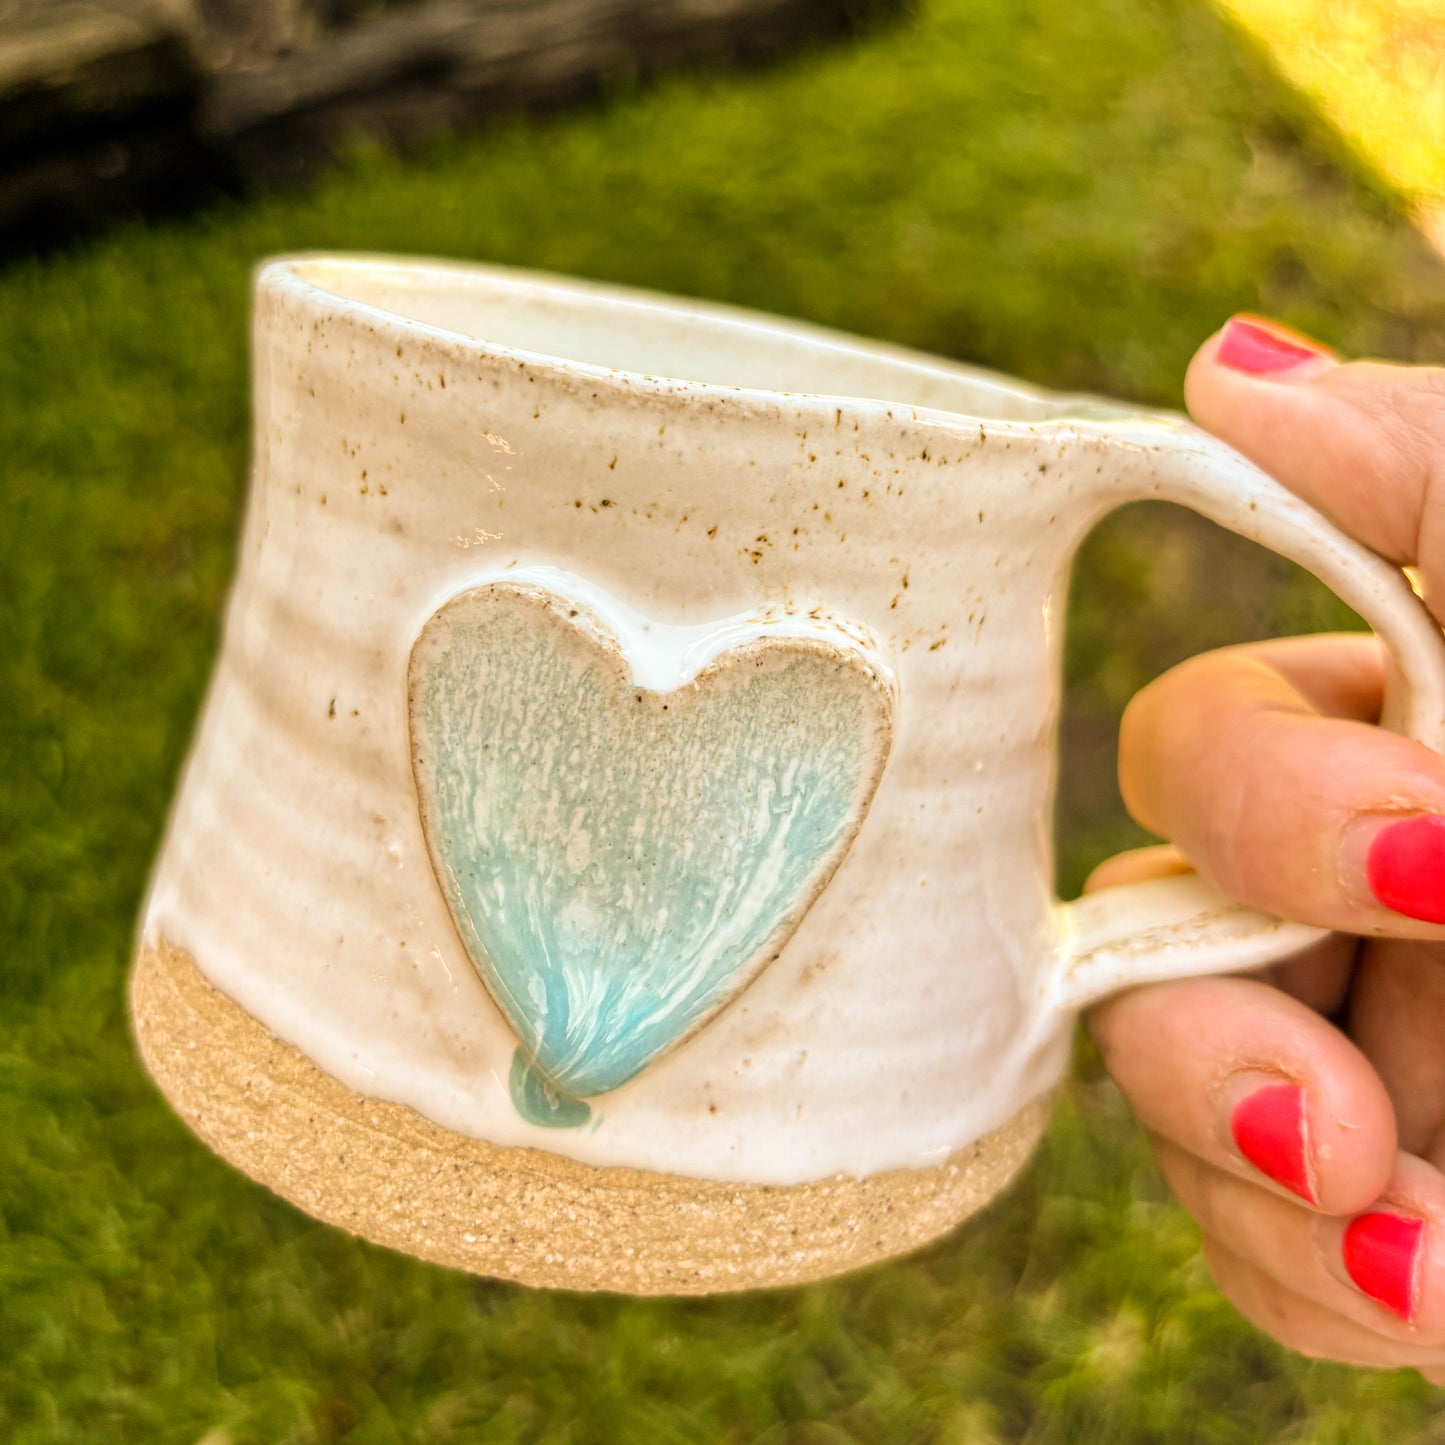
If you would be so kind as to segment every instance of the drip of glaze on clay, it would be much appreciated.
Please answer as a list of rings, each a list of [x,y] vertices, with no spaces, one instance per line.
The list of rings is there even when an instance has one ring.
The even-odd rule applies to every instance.
[[[542,1071],[523,1049],[519,1048],[514,1054],[509,1079],[509,1094],[519,1115],[538,1126],[560,1128],[579,1127],[591,1118],[591,1108],[587,1102],[563,1091]]]

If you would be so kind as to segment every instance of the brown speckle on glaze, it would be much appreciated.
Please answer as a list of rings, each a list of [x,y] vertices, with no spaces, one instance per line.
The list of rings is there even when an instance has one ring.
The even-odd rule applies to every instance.
[[[444,1174],[484,1155],[502,1182],[525,1160],[538,1187],[605,1167],[645,1173],[641,1203],[679,1177],[706,1189],[827,1188],[835,1199],[900,1169],[915,1184],[933,1162],[985,1135],[1065,1067],[1072,1024],[1034,1003],[1060,936],[1034,845],[1047,798],[1057,629],[1045,616],[1072,547],[1108,502],[1195,467],[1243,517],[1250,500],[1278,527],[1268,489],[1201,436],[1172,421],[1153,456],[1128,438],[1161,432],[1152,417],[1073,428],[1055,400],[951,364],[762,326],[689,303],[680,324],[666,302],[489,269],[305,258],[262,271],[255,348],[261,386],[251,529],[208,713],[153,877],[146,936],[182,940],[223,997],[247,998],[266,1037],[294,1038],[356,1131],[326,1157],[412,1170],[384,1153],[381,1121],[412,1120]],[[610,1099],[598,1131],[563,1139],[518,1125],[500,1084],[517,1044],[464,959],[420,845],[399,681],[415,629],[445,597],[516,568],[552,567],[598,586],[663,631],[697,635],[735,613],[797,628],[805,610],[853,618],[875,633],[909,724],[842,872],[747,998]],[[486,1219],[453,1217],[427,1193],[399,1247],[438,1251],[467,1234],[504,1241],[467,1267],[506,1267],[505,1239],[527,1240],[512,1194]],[[517,351],[557,354],[571,317],[597,346],[660,359],[649,377],[587,364],[519,363]],[[301,1125],[242,1158],[294,1196],[319,1144]],[[750,346],[797,372],[796,396],[659,380],[705,367],[748,381]],[[519,445],[507,478],[507,546],[471,450],[481,414],[491,432]],[[226,1150],[245,1149],[242,1098],[218,1072],[213,1096]],[[869,504],[868,524],[798,525],[838,489]],[[996,969],[960,969],[935,946],[939,935],[967,936]],[[549,1241],[545,1252],[584,1262],[556,1272],[576,1284],[597,1257],[581,1240]],[[761,1195],[748,1194],[730,1237],[752,1241]],[[942,857],[949,876],[933,870],[928,909],[916,908],[918,876]],[[360,1207],[354,1178],[327,1195],[337,1212]],[[202,870],[228,879],[226,909],[216,910]],[[332,693],[344,694],[355,726],[332,727]],[[303,500],[339,498],[324,527]],[[600,506],[594,471],[606,458],[610,509]],[[1000,1043],[986,1058],[958,1042],[983,1035]],[[384,507],[377,478],[405,479]],[[907,1218],[919,1205],[906,1191],[890,1202]],[[787,1058],[806,1047],[808,1068],[787,1074]],[[802,471],[824,456],[833,482]],[[182,1059],[166,1092],[188,1088]],[[1186,465],[1181,436],[1207,460]]]

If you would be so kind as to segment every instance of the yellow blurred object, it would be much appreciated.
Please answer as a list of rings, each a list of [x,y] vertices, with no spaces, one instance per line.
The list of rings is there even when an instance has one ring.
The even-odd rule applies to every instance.
[[[1264,45],[1285,77],[1307,95],[1388,181],[1406,196],[1435,246],[1445,252],[1445,0],[1218,0],[1222,8]]]

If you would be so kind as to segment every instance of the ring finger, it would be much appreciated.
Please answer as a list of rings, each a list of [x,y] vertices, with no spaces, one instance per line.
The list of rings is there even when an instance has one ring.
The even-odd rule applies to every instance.
[[[1445,1351],[1445,1180],[1425,1162],[1402,1154],[1382,1200],[1349,1219],[1327,1215],[1218,1168],[1165,1139],[1155,1139],[1156,1156],[1168,1182],[1207,1235],[1280,1285],[1386,1342]]]

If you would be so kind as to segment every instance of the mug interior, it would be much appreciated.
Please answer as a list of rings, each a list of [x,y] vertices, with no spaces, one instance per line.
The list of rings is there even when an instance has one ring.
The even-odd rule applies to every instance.
[[[741,309],[519,271],[428,262],[318,257],[292,260],[288,267],[303,283],[403,321],[548,360],[705,386],[891,402],[992,420],[1025,422],[1069,418],[1099,420],[1139,413],[1086,398],[1042,394],[1007,378],[927,355]]]

